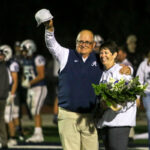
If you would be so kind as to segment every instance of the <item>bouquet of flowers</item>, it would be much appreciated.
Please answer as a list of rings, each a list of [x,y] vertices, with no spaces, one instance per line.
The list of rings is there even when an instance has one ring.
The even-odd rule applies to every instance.
[[[107,107],[111,108],[112,110],[117,111],[121,109],[127,102],[132,102],[136,100],[137,99],[137,95],[143,96],[145,95],[144,90],[146,89],[147,85],[147,84],[144,85],[140,84],[139,79],[139,77],[137,76],[131,80],[127,81],[123,79],[123,78],[119,80],[115,80],[112,78],[110,78],[109,82],[105,83],[101,83],[98,85],[92,84],[92,85],[94,89],[95,94],[100,97],[100,103],[105,103]],[[119,106],[121,107],[118,107]]]

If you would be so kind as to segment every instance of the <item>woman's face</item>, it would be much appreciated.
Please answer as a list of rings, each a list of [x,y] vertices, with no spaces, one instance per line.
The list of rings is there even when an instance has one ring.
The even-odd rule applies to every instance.
[[[103,65],[107,68],[109,68],[113,66],[115,62],[115,59],[117,55],[116,51],[113,55],[111,52],[108,48],[106,48],[101,50],[100,51],[100,59]]]

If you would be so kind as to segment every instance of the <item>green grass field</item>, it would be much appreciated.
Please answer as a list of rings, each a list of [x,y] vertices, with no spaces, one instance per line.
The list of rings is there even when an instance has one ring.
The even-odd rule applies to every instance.
[[[45,141],[41,143],[27,143],[23,141],[18,141],[18,144],[14,146],[9,147],[10,149],[15,150],[17,149],[22,150],[26,149],[35,150],[35,149],[38,150],[62,150],[61,143],[60,145],[60,140],[58,132],[58,130],[57,126],[45,126],[44,125],[43,130]],[[135,140],[129,143],[128,150],[148,150],[148,140],[146,139],[144,140]],[[29,137],[33,134],[34,128],[33,126],[24,126],[24,133],[25,139]],[[143,133],[147,132],[147,126],[145,125],[141,125],[136,127],[135,128],[135,133]],[[104,148],[102,140],[100,140],[100,146],[99,150],[104,150]]]
[[[147,126],[143,125],[141,126],[136,126],[135,129],[135,133],[138,134],[147,132]],[[143,144],[148,145],[148,140],[146,139],[143,139],[139,140],[135,140],[134,143],[137,144]]]
[[[45,140],[45,142],[58,143],[60,143],[60,139],[59,137],[58,130],[57,126],[52,126],[50,127],[43,127],[43,131]],[[136,126],[135,129],[135,133],[138,134],[147,132],[147,126],[143,125],[141,126]],[[27,138],[32,135],[33,129],[33,127],[26,127],[25,129],[24,127],[25,137],[26,138]],[[131,143],[133,144],[142,145],[140,144],[145,145],[149,144],[148,143],[148,140],[146,139],[142,139],[140,140],[135,140]],[[99,142],[102,143],[102,141]]]

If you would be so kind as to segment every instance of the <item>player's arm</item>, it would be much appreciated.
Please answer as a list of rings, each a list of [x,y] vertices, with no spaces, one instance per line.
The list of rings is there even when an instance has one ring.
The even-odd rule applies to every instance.
[[[16,91],[17,91],[18,83],[18,77],[19,67],[18,63],[14,62],[10,65],[10,70],[13,83],[12,81],[12,83],[11,92],[10,90],[11,94],[11,95],[15,95]]]
[[[13,82],[11,90],[11,94],[14,95],[15,95],[16,91],[17,91],[18,83],[18,72],[11,72],[11,74]]]
[[[37,72],[37,76],[32,80],[30,81],[30,85],[33,85],[37,83],[45,78],[45,66],[43,65],[41,66],[37,66],[36,68]]]
[[[11,91],[9,93],[7,100],[7,104],[9,104],[13,103],[17,89],[18,85],[18,77],[19,65],[18,64],[14,62],[15,63],[12,63],[10,67],[11,77],[13,82],[12,83]]]

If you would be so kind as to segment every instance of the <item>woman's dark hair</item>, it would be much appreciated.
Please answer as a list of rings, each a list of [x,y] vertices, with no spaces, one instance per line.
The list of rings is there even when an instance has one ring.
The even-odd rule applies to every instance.
[[[125,46],[123,45],[119,46],[118,47],[118,51],[121,50],[125,53],[127,54],[127,50]]]
[[[112,54],[116,52],[118,52],[118,47],[115,41],[110,40],[105,42],[100,46],[100,51],[103,49],[109,49]]]

